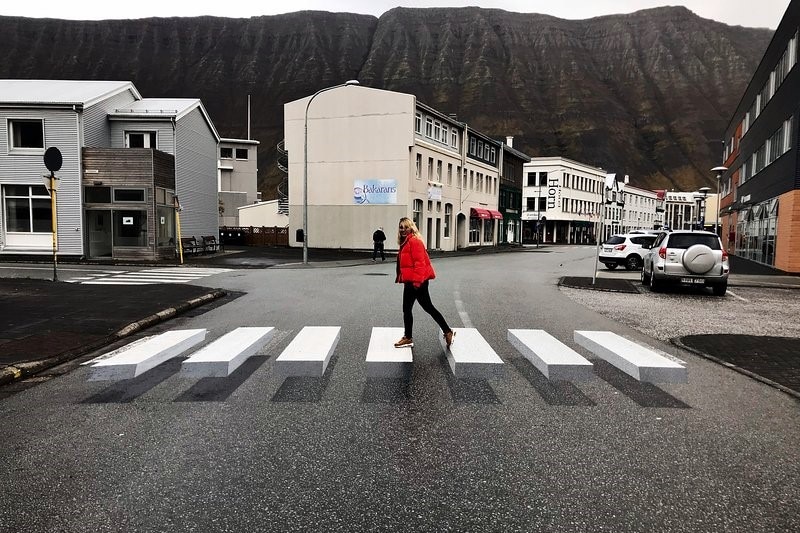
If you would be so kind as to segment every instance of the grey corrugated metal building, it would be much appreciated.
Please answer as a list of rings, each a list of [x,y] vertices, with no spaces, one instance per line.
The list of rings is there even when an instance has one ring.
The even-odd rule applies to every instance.
[[[201,102],[196,99],[144,99],[130,81],[0,80],[0,181],[0,255],[52,254],[52,231],[50,198],[41,178],[46,172],[42,157],[47,148],[58,147],[63,157],[63,164],[57,175],[59,179],[57,214],[59,255],[91,257],[90,241],[97,232],[90,231],[89,223],[102,227],[103,223],[131,226],[131,216],[115,216],[113,209],[133,211],[148,203],[172,204],[172,195],[177,194],[183,207],[182,218],[183,235],[217,235],[217,146],[219,137]],[[98,169],[86,169],[81,150],[87,148],[148,148],[174,155],[175,191],[156,188],[151,178],[151,187],[128,189],[117,179],[108,179],[105,185]],[[120,229],[106,225],[110,245],[94,248],[106,250],[113,257],[148,257],[133,246],[115,246],[113,241]],[[164,256],[157,251],[157,236],[148,234],[141,240],[154,257]],[[98,204],[86,205],[87,189],[96,198],[109,199]],[[108,216],[98,216],[99,204],[108,207]],[[135,220],[133,227],[120,228],[129,233],[138,226]],[[113,172],[112,164],[102,172]],[[127,160],[121,151],[120,164]],[[119,242],[128,242],[120,236]]]

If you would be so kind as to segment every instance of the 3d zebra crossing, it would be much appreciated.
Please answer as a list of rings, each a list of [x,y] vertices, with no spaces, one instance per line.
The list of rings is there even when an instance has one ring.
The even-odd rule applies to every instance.
[[[650,348],[608,331],[574,331],[574,342],[638,381],[649,383],[687,383],[688,379],[687,367]],[[90,381],[121,380],[134,378],[202,343],[207,332],[204,328],[169,331],[131,344],[102,356],[91,367]],[[193,354],[182,362],[181,373],[187,377],[227,377],[271,340],[274,327],[242,327],[231,331]],[[549,380],[584,381],[591,378],[594,366],[591,362],[543,330],[513,329],[508,331],[508,341]],[[340,327],[309,326],[302,329],[275,360],[276,371],[282,376],[322,377],[340,338]],[[456,328],[456,341],[448,350],[442,340],[442,347],[454,378],[487,379],[503,376],[505,364],[476,328]],[[394,349],[392,341],[402,335],[402,328],[388,328],[374,327],[365,359],[367,377],[399,377],[410,371],[413,364],[413,348]]]

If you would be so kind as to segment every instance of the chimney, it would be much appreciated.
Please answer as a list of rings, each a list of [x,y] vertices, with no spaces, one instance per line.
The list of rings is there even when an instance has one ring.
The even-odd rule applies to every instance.
[[[506,145],[512,148],[513,148],[513,136],[507,136],[506,139]]]

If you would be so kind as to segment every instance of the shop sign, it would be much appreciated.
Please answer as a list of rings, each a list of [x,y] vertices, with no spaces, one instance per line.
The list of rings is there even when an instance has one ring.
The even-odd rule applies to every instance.
[[[355,180],[353,190],[353,203],[357,205],[364,204],[397,204],[397,190],[398,188],[396,179],[384,179],[382,180]]]

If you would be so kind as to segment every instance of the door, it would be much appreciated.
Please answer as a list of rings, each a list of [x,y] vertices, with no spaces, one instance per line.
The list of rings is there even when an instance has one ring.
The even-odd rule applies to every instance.
[[[426,232],[427,242],[427,249],[432,249],[433,239],[432,229],[433,229],[432,223],[432,219],[431,218],[427,218]]]
[[[441,249],[441,222],[442,222],[441,218],[437,218],[436,221],[436,230],[435,234],[436,250]]]
[[[88,257],[112,257],[112,235],[111,210],[87,210],[86,214],[88,233]]]

